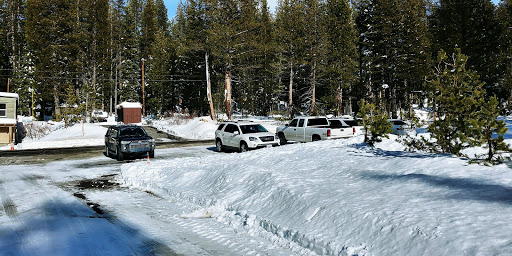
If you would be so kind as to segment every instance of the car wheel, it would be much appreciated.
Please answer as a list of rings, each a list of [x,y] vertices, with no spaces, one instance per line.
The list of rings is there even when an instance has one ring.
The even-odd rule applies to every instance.
[[[240,154],[241,153],[249,151],[248,145],[244,142],[241,142],[239,152],[240,150]]]
[[[149,153],[149,158],[154,158],[154,150],[151,150]]]
[[[320,141],[321,140],[320,136],[316,135],[313,135],[312,137],[312,141]]]
[[[216,150],[217,152],[221,152],[223,151],[223,147],[222,143],[220,139],[219,139],[217,140],[216,141]]]
[[[117,160],[119,161],[123,161],[124,160],[124,156],[120,149],[119,145],[116,149]]]
[[[288,143],[287,142],[286,138],[283,133],[279,133],[278,136],[280,141],[280,145],[284,145]]]

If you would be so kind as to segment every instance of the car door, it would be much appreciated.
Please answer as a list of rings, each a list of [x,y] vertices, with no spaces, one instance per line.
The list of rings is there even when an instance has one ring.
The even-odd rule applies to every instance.
[[[229,147],[238,147],[239,143],[240,132],[238,126],[237,126],[233,124],[227,124],[227,125],[224,131],[225,132],[224,137],[224,144]],[[238,132],[238,134],[234,133],[237,132]]]
[[[293,119],[289,124],[284,131],[283,131],[287,140],[292,140],[292,141],[296,140],[296,130],[298,122],[298,119]]]
[[[296,128],[295,139],[296,140],[301,141],[305,141],[305,129],[306,124],[305,120],[307,119],[300,118],[302,119],[298,119],[298,124]]]

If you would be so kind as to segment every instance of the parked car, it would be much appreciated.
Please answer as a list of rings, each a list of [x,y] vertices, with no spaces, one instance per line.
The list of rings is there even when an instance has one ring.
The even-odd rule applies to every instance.
[[[331,128],[329,128],[329,120],[325,117],[320,117],[316,116],[314,117],[302,116],[294,118],[288,125],[281,126],[276,129],[277,134],[280,140],[280,144],[283,145],[287,143],[287,141],[309,142],[311,141],[326,140],[331,138]]]
[[[102,110],[98,109],[95,110],[94,109],[91,115],[91,118],[93,122],[106,122],[108,117],[108,113]]]
[[[354,119],[338,118],[330,118],[329,120],[330,124],[330,128],[332,129],[331,137],[334,138],[338,137],[345,138],[354,136],[365,133],[364,132],[364,127],[360,125],[358,120]]]
[[[405,135],[407,131],[410,127],[407,123],[401,120],[397,119],[388,119],[388,123],[389,121],[392,125],[392,130],[391,134],[400,135]]]
[[[240,152],[244,152],[253,149],[274,146],[279,146],[279,138],[274,134],[269,132],[260,124],[248,121],[238,122],[229,121],[221,123],[215,133],[216,149],[219,153],[227,149],[234,149]]]
[[[109,127],[105,136],[105,155],[109,157],[114,157],[114,155],[119,162],[129,157],[143,157],[148,156],[152,159],[154,157],[155,141],[152,137],[147,134],[143,127],[132,125],[117,125]]]

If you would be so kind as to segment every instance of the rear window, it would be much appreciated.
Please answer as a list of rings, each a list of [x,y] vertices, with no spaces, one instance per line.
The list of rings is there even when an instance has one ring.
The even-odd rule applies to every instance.
[[[314,118],[312,119],[308,119],[307,126],[328,126],[329,124],[328,120],[325,118]]]
[[[344,120],[344,122],[348,125],[352,127],[355,126],[359,126],[358,122],[355,120]]]
[[[340,128],[344,126],[342,124],[341,121],[337,120],[329,120],[330,122],[330,126],[334,128]]]

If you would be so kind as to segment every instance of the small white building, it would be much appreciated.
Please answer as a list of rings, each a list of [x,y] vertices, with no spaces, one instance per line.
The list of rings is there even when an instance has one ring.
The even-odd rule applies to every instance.
[[[17,112],[19,97],[17,93],[12,93],[0,92],[0,144],[9,144],[15,142],[16,135],[17,119]]]

